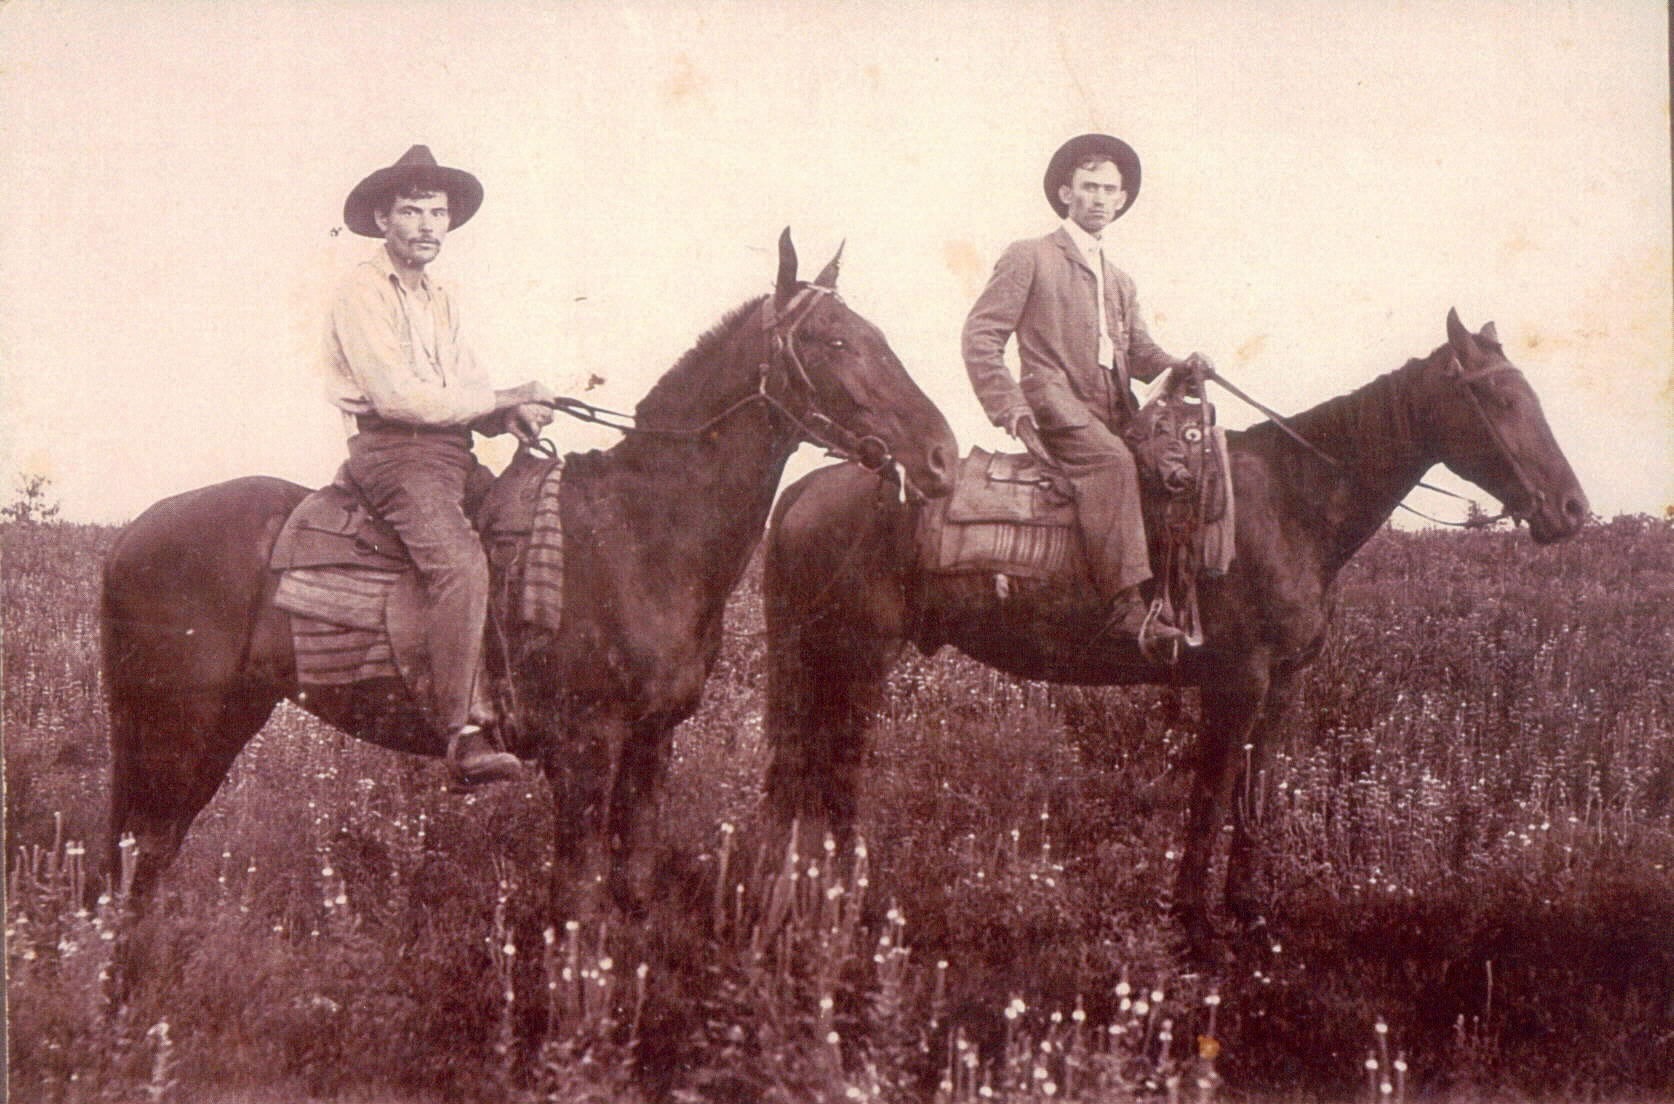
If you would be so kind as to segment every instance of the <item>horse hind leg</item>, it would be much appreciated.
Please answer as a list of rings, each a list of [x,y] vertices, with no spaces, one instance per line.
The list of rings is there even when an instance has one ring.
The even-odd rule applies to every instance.
[[[906,516],[894,509],[891,487],[856,469],[840,467],[814,474],[786,491],[776,509],[768,538],[763,581],[768,657],[766,727],[771,757],[765,781],[767,803],[779,835],[796,822],[801,848],[820,848],[828,831],[846,845],[856,822],[867,733],[881,698],[883,679],[900,653],[908,619],[908,599],[899,579]]]
[[[112,693],[113,766],[107,856],[110,888],[118,889],[126,868],[130,911],[143,912],[180,847],[191,824],[219,788],[239,751],[267,720],[279,697],[272,691],[244,687],[241,691]],[[123,851],[128,845],[134,850],[125,863]]]
[[[766,724],[772,751],[765,784],[769,805],[781,825],[799,822],[799,836],[808,846],[819,847],[828,832],[846,845],[858,817],[860,784],[868,729],[881,699],[883,680],[899,651],[900,643],[879,637],[868,639],[855,632],[839,644],[806,625],[771,633]]]

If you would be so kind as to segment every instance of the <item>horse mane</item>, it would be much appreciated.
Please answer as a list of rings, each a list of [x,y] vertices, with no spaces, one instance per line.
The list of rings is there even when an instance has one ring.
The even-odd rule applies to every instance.
[[[1411,393],[1415,379],[1427,368],[1430,358],[1413,358],[1401,367],[1377,377],[1353,391],[1332,398],[1286,419],[1291,428],[1326,454],[1342,459],[1358,454],[1395,460],[1410,452],[1417,439],[1411,419]],[[1252,425],[1248,431],[1262,436],[1279,434],[1283,432],[1270,420]],[[1368,444],[1376,444],[1378,448],[1368,449]]]
[[[635,419],[642,424],[677,423],[690,420],[689,412],[694,395],[702,394],[705,388],[692,379],[708,367],[716,351],[733,337],[766,296],[758,296],[747,301],[728,312],[696,341],[658,381],[635,407]]]

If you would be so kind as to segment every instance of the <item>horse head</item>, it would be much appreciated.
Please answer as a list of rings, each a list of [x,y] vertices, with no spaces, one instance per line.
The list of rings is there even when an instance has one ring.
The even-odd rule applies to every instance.
[[[782,402],[807,442],[833,449],[876,471],[889,468],[924,497],[939,497],[950,492],[958,454],[955,437],[943,415],[911,379],[879,328],[850,308],[835,291],[842,246],[812,282],[797,281],[797,256],[787,227],[779,239],[779,267],[774,294],[763,303],[764,322],[776,346],[770,388],[786,396]]]
[[[1542,545],[1574,536],[1590,514],[1587,499],[1570,465],[1555,439],[1537,397],[1522,371],[1508,360],[1491,321],[1474,334],[1462,324],[1455,309],[1447,317],[1447,341],[1427,361],[1433,379],[1429,421],[1432,443],[1440,459],[1449,469],[1497,497],[1511,516],[1527,521],[1533,538]]]

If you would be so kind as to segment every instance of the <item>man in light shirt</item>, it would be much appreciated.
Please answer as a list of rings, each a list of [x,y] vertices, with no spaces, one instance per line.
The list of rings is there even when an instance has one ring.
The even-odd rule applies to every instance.
[[[357,185],[344,204],[344,222],[355,234],[382,239],[381,248],[350,272],[332,301],[325,348],[328,399],[341,410],[350,433],[347,475],[370,507],[397,530],[414,562],[426,597],[426,643],[432,669],[431,719],[447,740],[447,761],[457,781],[472,785],[514,777],[521,771],[517,757],[494,748],[470,714],[473,689],[481,664],[489,582],[485,552],[464,510],[467,499],[491,478],[472,453],[472,430],[492,435],[508,431],[529,442],[551,421],[553,393],[537,380],[497,391],[462,339],[454,300],[425,272],[449,233],[474,216],[484,196],[481,184],[468,172],[438,165],[426,146],[413,146],[397,163],[372,173]]]
[[[1151,576],[1135,462],[1119,434],[1137,408],[1129,380],[1150,381],[1182,362],[1153,343],[1139,315],[1133,281],[1110,262],[1107,227],[1130,208],[1140,187],[1140,161],[1127,143],[1105,134],[1085,134],[1067,141],[1052,157],[1044,178],[1045,197],[1063,222],[1045,237],[1015,242],[1006,249],[968,316],[961,340],[969,378],[989,418],[1040,456],[1054,461],[1074,487],[1080,533],[1095,586],[1110,606],[1110,629],[1135,638],[1144,627],[1149,639],[1165,640],[1182,635],[1172,626],[1153,619],[1149,626],[1140,587]],[[1016,336],[1021,380],[1014,378],[1003,359],[1007,341]]]

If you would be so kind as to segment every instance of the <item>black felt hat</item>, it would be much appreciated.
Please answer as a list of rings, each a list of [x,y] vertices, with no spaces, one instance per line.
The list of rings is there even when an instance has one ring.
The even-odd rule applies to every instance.
[[[1107,157],[1117,165],[1123,180],[1127,201],[1111,220],[1121,217],[1133,204],[1140,189],[1141,167],[1138,155],[1129,145],[1120,139],[1102,133],[1090,133],[1077,136],[1064,143],[1052,157],[1044,178],[1044,190],[1049,203],[1060,218],[1066,217],[1068,209],[1059,196],[1059,188],[1070,182],[1075,166],[1086,157],[1096,155]]]
[[[438,165],[427,145],[414,145],[393,165],[377,170],[365,178],[351,192],[344,204],[344,223],[353,232],[362,236],[380,238],[385,237],[376,224],[375,212],[379,205],[399,187],[414,186],[446,192],[449,198],[450,230],[462,226],[477,212],[483,199],[483,187],[475,176],[462,170]]]

